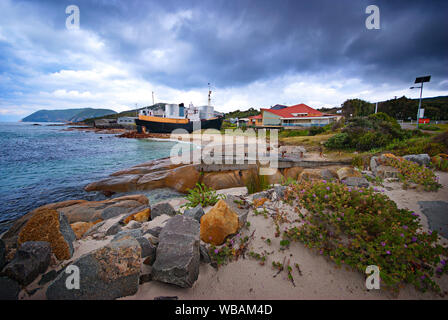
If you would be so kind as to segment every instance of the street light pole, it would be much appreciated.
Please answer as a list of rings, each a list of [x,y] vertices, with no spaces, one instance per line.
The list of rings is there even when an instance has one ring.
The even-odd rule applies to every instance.
[[[417,123],[416,127],[418,130],[419,126],[420,110],[421,108],[422,93],[423,87],[423,82],[422,82],[420,87],[421,89],[419,103],[417,117]]]
[[[416,127],[418,130],[419,126],[419,122],[421,105],[422,95],[423,86],[424,82],[429,82],[431,77],[432,76],[423,76],[425,77],[420,77],[416,78],[415,83],[419,83],[422,84],[418,87],[410,87],[410,89],[419,88],[421,89],[419,103],[418,108],[417,119],[417,123]]]

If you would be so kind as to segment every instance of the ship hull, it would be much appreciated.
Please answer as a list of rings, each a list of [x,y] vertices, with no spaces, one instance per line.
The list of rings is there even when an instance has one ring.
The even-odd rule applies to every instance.
[[[223,117],[218,117],[218,118],[203,120],[200,121],[200,127],[199,124],[199,120],[195,123],[191,121],[187,123],[173,123],[153,121],[148,120],[134,119],[137,126],[145,127],[147,132],[156,133],[171,133],[177,129],[183,129],[190,133],[194,130],[201,129],[215,129],[220,130],[223,122]]]

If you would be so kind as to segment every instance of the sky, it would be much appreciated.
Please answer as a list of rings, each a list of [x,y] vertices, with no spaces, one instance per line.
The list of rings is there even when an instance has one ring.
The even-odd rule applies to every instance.
[[[207,104],[208,82],[212,88],[212,103],[217,111],[226,112],[238,109],[267,108],[276,104],[292,105],[303,103],[315,108],[340,106],[346,99],[359,98],[372,102],[404,96],[417,99],[419,91],[409,89],[417,76],[432,75],[431,82],[424,85],[424,97],[448,95],[448,1],[407,1],[321,0],[312,1],[262,0],[198,0],[131,1],[103,0],[80,1],[0,0],[0,121],[17,121],[39,109],[62,109],[88,107],[113,109],[118,112],[152,104],[152,91],[156,102]],[[79,7],[79,29],[66,28],[67,9],[70,4]],[[367,29],[366,20],[372,14],[365,11],[370,4],[379,8],[379,29]]]

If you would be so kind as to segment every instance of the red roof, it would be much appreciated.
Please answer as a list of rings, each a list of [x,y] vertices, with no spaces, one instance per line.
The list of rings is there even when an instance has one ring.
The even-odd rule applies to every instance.
[[[323,114],[319,111],[312,108],[304,104],[300,104],[296,105],[285,108],[279,110],[269,109],[260,109],[263,111],[267,111],[280,116],[283,118],[288,118],[297,117],[297,115],[292,115],[295,114],[305,113],[308,114],[304,117],[308,117],[323,116]]]
[[[262,114],[258,114],[260,115],[252,116],[247,117],[250,119],[262,119]]]

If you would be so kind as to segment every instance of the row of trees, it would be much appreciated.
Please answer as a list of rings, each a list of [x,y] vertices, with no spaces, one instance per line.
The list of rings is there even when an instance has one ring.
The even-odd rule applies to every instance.
[[[419,99],[410,99],[404,96],[400,98],[393,99],[378,103],[378,112],[383,112],[396,119],[405,120],[411,119],[415,120],[417,115]],[[425,110],[424,117],[433,120],[448,120],[448,96],[441,97],[427,98],[422,100],[422,106]],[[349,118],[351,114],[353,117],[360,116],[367,116],[375,112],[375,104],[359,99],[348,99],[342,105],[343,115]]]

